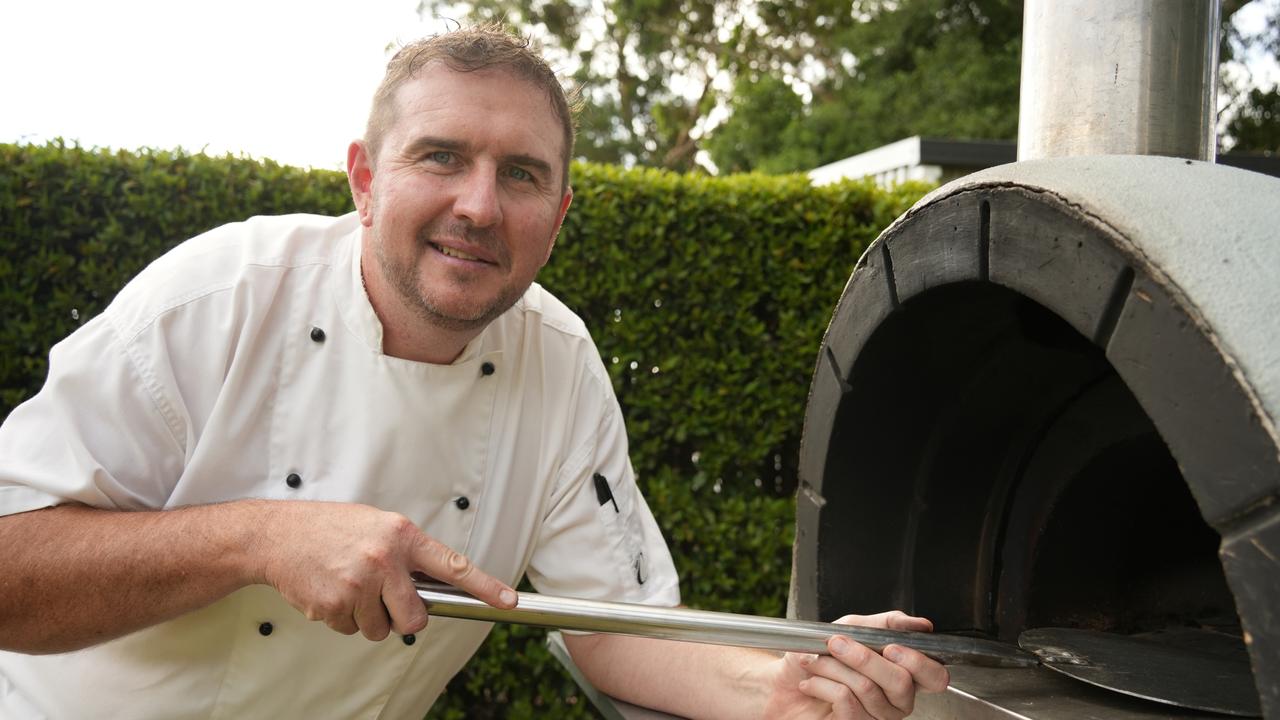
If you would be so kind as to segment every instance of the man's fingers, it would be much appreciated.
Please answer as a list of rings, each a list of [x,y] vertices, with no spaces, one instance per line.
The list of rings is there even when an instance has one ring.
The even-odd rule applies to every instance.
[[[934,629],[932,622],[926,618],[911,616],[899,611],[895,610],[871,615],[846,615],[834,622],[840,624],[890,629],[895,630],[921,632],[930,632]]]
[[[353,615],[355,623],[366,638],[373,641],[380,641],[386,638],[390,631],[390,621],[387,610],[383,604],[380,597],[370,597],[363,595],[357,599]]]
[[[884,648],[883,655],[887,659],[908,671],[911,675],[917,687],[928,692],[943,692],[949,683],[949,673],[945,666],[912,649],[890,644]]]
[[[866,647],[841,636],[835,636],[827,642],[833,658],[810,665],[810,672],[844,683],[851,689],[865,708],[875,717],[882,718],[908,715],[913,709],[916,689],[914,678],[909,671]]]
[[[798,687],[802,693],[817,700],[830,704],[831,708],[831,716],[837,720],[870,720],[874,717],[862,705],[849,687],[841,683],[819,675],[815,675],[801,682]]]
[[[467,557],[424,535],[422,541],[415,549],[414,563],[416,569],[467,592],[479,599],[495,607],[510,608],[515,606],[517,599],[515,591],[507,585],[478,569]]]
[[[905,670],[910,674],[917,689],[929,692],[940,692],[946,689],[949,682],[949,673],[943,665],[912,649],[900,646],[890,645],[883,649],[883,657]],[[931,632],[934,628],[932,622],[925,618],[908,615],[899,611],[891,611],[870,616],[848,615],[839,619],[836,623],[919,632]],[[899,707],[904,707],[896,702]]]
[[[332,615],[321,618],[325,624],[335,631],[345,635],[352,635],[360,630],[353,616],[344,616]]]
[[[894,630],[924,632],[933,632],[933,623],[926,618],[908,615],[900,611],[892,611],[884,613],[886,628]]]
[[[428,614],[422,600],[417,594],[408,576],[393,576],[387,578],[382,591],[382,601],[390,614],[391,626],[398,634],[405,635],[420,632],[428,624]]]

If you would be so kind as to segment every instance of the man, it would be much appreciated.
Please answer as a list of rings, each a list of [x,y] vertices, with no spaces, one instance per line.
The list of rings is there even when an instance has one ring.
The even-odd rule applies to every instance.
[[[511,586],[526,573],[541,592],[657,604],[677,604],[678,586],[669,554],[633,480],[620,413],[597,352],[580,321],[532,280],[548,258],[572,197],[567,175],[572,145],[571,110],[551,70],[521,43],[493,29],[462,30],[411,45],[395,56],[375,97],[366,137],[348,148],[348,175],[357,212],[337,219],[302,216],[255,219],[213,230],[180,246],[145,269],[104,312],[53,349],[47,385],[0,427],[0,661],[0,717],[420,717],[486,635],[484,624],[427,617],[409,575],[424,572],[500,607],[514,604]],[[938,691],[947,683],[943,667],[904,647],[877,653],[833,638],[833,657],[819,658],[597,635],[568,637],[573,657],[603,690],[645,705],[696,717],[903,717],[918,687]],[[929,622],[897,613],[857,621],[923,631]]]

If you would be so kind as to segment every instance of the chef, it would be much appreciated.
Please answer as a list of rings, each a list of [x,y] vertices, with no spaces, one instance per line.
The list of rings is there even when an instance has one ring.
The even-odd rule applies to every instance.
[[[53,348],[44,389],[9,415],[0,435],[0,718],[421,717],[488,632],[486,623],[428,617],[409,576],[418,572],[452,584],[499,608],[515,605],[513,586],[525,575],[540,592],[665,606],[679,603],[677,576],[656,524],[634,483],[623,420],[599,355],[582,321],[533,280],[549,256],[573,195],[567,178],[574,137],[571,105],[550,68],[521,40],[492,27],[462,29],[411,44],[395,55],[374,98],[366,134],[347,149],[347,173],[356,211],[343,217],[259,217],[215,229],[183,243],[138,274],[102,313]],[[909,648],[890,646],[882,653],[833,637],[829,658],[601,635],[568,636],[569,651],[594,683],[615,696],[689,717],[901,718],[911,711],[916,691],[945,688],[946,669]],[[928,631],[928,620],[892,613],[846,622]]]

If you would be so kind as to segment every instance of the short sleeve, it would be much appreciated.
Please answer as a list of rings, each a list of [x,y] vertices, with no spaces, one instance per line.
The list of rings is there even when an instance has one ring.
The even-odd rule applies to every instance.
[[[0,428],[0,516],[73,502],[109,509],[141,509],[161,507],[183,469],[183,452],[172,427],[158,408],[157,389],[131,357],[125,345],[104,312],[51,349],[48,377],[40,392],[13,410]]]
[[[620,409],[601,365],[586,371],[571,422],[579,444],[561,468],[551,509],[544,521],[527,572],[530,582],[542,593],[579,598],[673,606],[680,602],[678,579],[669,551],[650,509],[636,486]]]

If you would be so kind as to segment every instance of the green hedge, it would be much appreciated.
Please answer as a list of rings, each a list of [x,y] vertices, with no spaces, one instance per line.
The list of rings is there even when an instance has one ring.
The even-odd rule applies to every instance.
[[[715,178],[579,164],[572,169],[576,198],[555,253],[539,280],[587,321],[611,374],[627,420],[635,469],[681,570],[684,601],[695,607],[772,615],[783,613],[789,574],[798,448],[807,389],[824,328],[857,257],[876,234],[923,193],[920,186],[885,193],[864,182],[811,188],[804,178],[749,175]],[[303,171],[266,162],[157,151],[109,153],[56,144],[43,147],[0,145],[0,414],[5,415],[43,382],[48,347],[101,309],[131,275],[174,243],[219,224],[257,214],[293,212],[343,213],[352,207],[343,175],[328,171]],[[498,627],[478,656],[457,676],[429,718],[590,717],[586,702],[546,652],[538,631]]]

